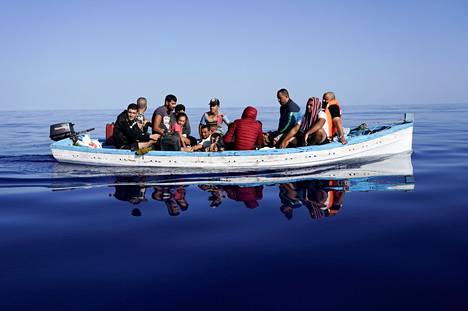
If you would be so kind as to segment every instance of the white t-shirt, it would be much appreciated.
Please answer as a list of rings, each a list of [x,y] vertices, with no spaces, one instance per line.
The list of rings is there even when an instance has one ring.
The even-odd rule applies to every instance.
[[[205,139],[203,139],[199,140],[199,145],[200,143],[203,147],[204,148],[209,148],[211,144],[211,135]]]
[[[328,122],[326,114],[324,110],[320,110],[318,114],[318,119],[324,119],[325,121],[325,122],[322,128],[323,128],[328,138],[330,137],[329,129],[328,124]],[[302,123],[302,119],[297,123],[300,124]]]
[[[331,133],[329,133],[329,129],[327,117],[325,111],[321,110],[318,115],[319,120],[320,119],[324,119],[325,121],[324,126],[323,124],[323,129],[325,132],[328,138],[329,138]]]

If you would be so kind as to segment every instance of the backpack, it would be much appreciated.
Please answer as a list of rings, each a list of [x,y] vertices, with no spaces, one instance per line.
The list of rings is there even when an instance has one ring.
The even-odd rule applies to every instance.
[[[177,133],[173,133],[169,132],[171,133],[166,133],[161,139],[161,150],[164,151],[179,151],[181,150],[180,141],[179,135]]]

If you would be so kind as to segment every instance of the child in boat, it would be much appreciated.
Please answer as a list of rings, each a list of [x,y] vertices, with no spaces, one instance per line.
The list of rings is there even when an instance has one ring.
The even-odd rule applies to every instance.
[[[220,133],[216,132],[214,133],[212,133],[210,137],[210,145],[208,150],[206,151],[213,152],[217,152],[224,151],[224,147],[222,141],[222,136]]]
[[[189,141],[191,146],[195,146],[197,144],[197,140],[195,137],[191,136],[191,129],[190,120],[187,114],[186,122],[183,127],[183,133],[182,131],[183,136],[187,138],[186,143]],[[182,104],[177,104],[175,107],[175,115],[176,119],[179,113],[185,113],[186,115],[186,109],[184,105]]]
[[[203,125],[200,130],[201,132],[201,137],[199,141],[198,140],[198,144],[193,147],[193,151],[207,151],[209,148],[211,144],[211,140],[210,139],[211,133],[208,126],[207,125]]]
[[[211,133],[210,130],[209,126],[205,125],[204,124],[201,128],[201,138],[199,142],[196,146],[193,147],[193,151],[207,151],[211,152],[224,151],[224,147],[222,143],[222,137],[220,133]]]
[[[186,137],[183,136],[183,128],[187,120],[187,117],[185,113],[179,113],[176,118],[176,122],[172,124],[171,128],[171,132],[176,133],[179,135],[181,150],[182,151],[192,151],[192,149],[190,146],[190,140]]]

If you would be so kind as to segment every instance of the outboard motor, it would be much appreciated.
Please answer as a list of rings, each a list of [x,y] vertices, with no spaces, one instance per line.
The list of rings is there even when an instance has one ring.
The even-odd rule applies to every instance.
[[[75,124],[67,122],[69,123],[62,123],[54,124],[50,126],[50,136],[48,137],[54,141],[58,141],[63,139],[72,137],[72,136],[76,135],[75,131],[74,130],[74,125]]]
[[[61,123],[55,124],[50,126],[50,136],[48,137],[54,141],[58,141],[66,138],[70,138],[72,139],[74,143],[78,140],[78,136],[89,132],[94,130],[94,128],[91,128],[83,131],[77,132],[75,132],[74,128],[74,124],[69,122],[64,122],[66,123]]]

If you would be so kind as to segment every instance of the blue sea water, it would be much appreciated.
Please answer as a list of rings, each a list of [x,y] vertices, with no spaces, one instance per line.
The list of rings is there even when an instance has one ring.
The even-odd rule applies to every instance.
[[[302,177],[298,179],[251,185],[215,185],[207,181],[197,185],[158,185],[157,172],[114,168],[104,169],[57,163],[50,154],[49,124],[72,121],[77,129],[96,127],[92,137],[103,137],[105,123],[114,120],[119,111],[75,111],[1,112],[0,139],[2,146],[0,150],[0,310],[179,310],[183,309],[232,310],[389,309],[464,310],[468,309],[468,206],[465,202],[468,167],[468,104],[452,105],[411,105],[392,107],[367,106],[347,107],[344,114],[345,124],[350,126],[366,122],[370,125],[401,119],[404,112],[415,112],[412,164],[414,171],[413,176],[333,180]],[[266,130],[276,127],[278,107],[264,107],[258,112]],[[203,110],[190,109],[189,116],[194,129]],[[241,109],[224,109],[231,120],[240,116]],[[333,194],[336,205],[325,205]]]

